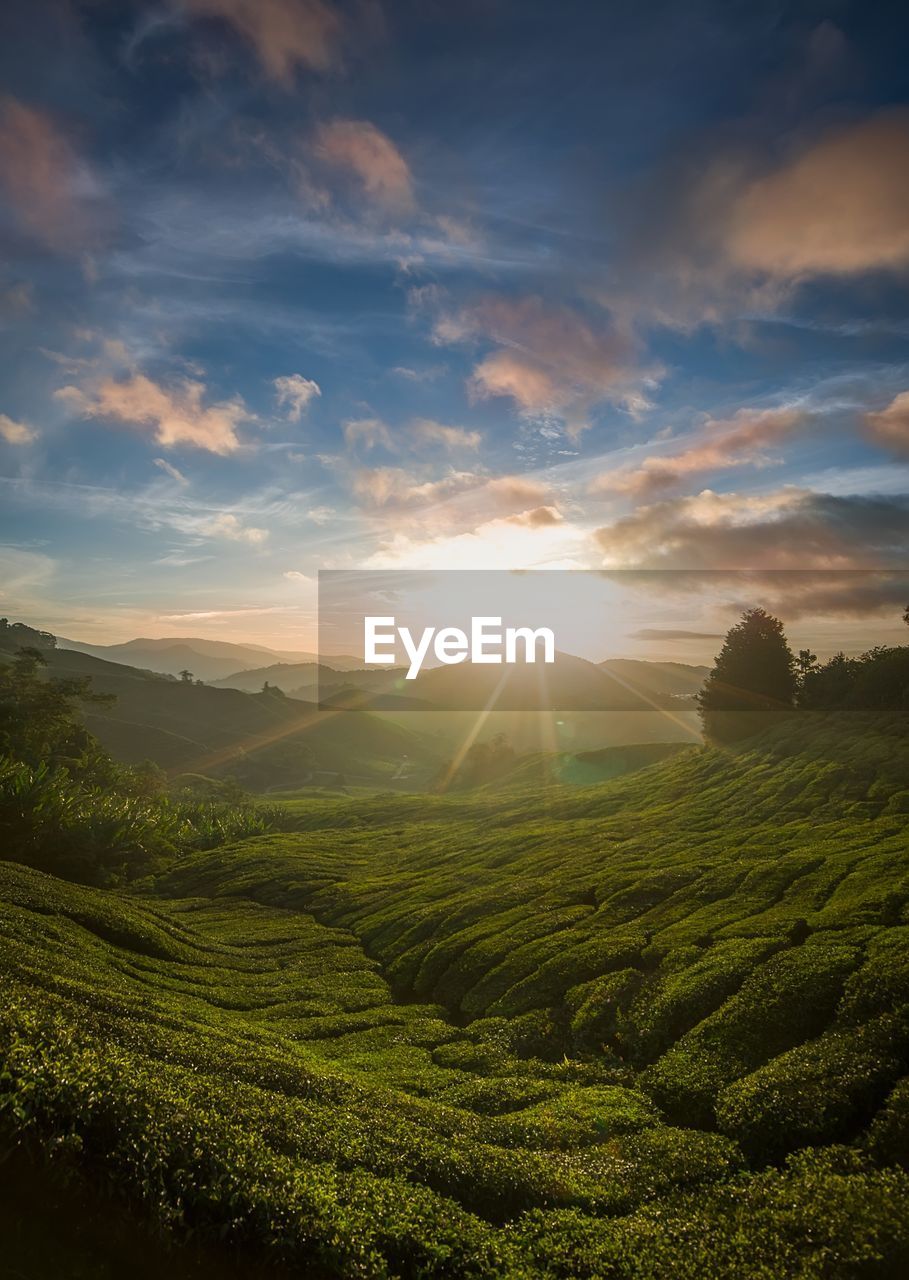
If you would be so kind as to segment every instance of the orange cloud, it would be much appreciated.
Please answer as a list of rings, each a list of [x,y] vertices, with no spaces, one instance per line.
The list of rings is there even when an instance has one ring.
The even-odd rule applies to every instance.
[[[864,421],[867,433],[874,442],[898,455],[909,457],[909,390],[897,395],[884,410],[866,414]]]
[[[541,506],[536,508],[505,517],[506,523],[529,528],[543,528],[561,524],[564,518],[559,510],[552,506]]]
[[[224,455],[237,451],[241,443],[237,435],[238,424],[251,417],[239,399],[206,406],[202,404],[206,389],[202,382],[185,379],[169,387],[159,385],[143,374],[134,373],[124,379],[104,378],[87,391],[72,385],[59,389],[54,395],[71,406],[85,418],[100,418],[150,429],[155,440],[164,447],[187,445]]]
[[[424,481],[402,468],[392,467],[359,470],[353,477],[353,487],[355,495],[375,507],[396,506],[430,505],[465,490],[476,486],[480,478],[469,472],[451,472],[440,479]]]
[[[338,12],[321,0],[184,0],[185,7],[196,16],[223,19],[252,44],[265,71],[272,78],[286,85],[290,84],[298,65],[324,72],[337,64],[342,25]]]
[[[489,355],[476,366],[470,380],[471,391],[478,397],[510,397],[521,410],[531,413],[553,412],[563,407],[571,398],[571,389],[561,387],[549,373],[535,365],[532,359],[506,351],[498,351]]]
[[[693,446],[675,455],[647,457],[639,467],[620,469],[600,475],[589,488],[592,493],[613,493],[649,497],[680,483],[690,476],[747,465],[765,465],[768,460],[765,449],[787,438],[809,419],[803,410],[789,408],[761,410],[740,409],[729,421],[710,421]]]
[[[558,414],[576,431],[588,425],[589,412],[597,403],[612,402],[635,410],[647,404],[642,390],[661,374],[656,366],[646,370],[640,368],[636,343],[629,332],[614,325],[607,315],[599,326],[567,307],[547,305],[539,296],[516,299],[487,297],[455,314],[440,314],[433,333],[437,342],[459,342],[480,338],[496,347],[475,366],[469,384],[474,396],[508,396],[523,414]]]
[[[225,512],[218,515],[200,525],[200,531],[210,536],[223,537],[233,541],[238,541],[253,545],[262,545],[269,537],[268,531],[262,528],[244,525],[240,519],[234,514]]]
[[[4,414],[0,414],[0,438],[12,445],[25,445],[34,441],[38,437],[35,429],[25,423],[14,421]]]
[[[320,126],[315,132],[312,143],[313,153],[323,164],[350,175],[370,202],[389,210],[407,212],[415,207],[412,179],[408,164],[395,144],[369,121],[337,120]]]
[[[428,443],[437,443],[452,451],[465,449],[476,450],[480,446],[482,438],[478,431],[445,425],[429,419],[419,419],[413,425],[413,432],[418,440]]]
[[[726,250],[732,262],[746,269],[789,278],[827,274],[850,274],[877,269],[892,269],[909,263],[909,113],[885,113],[827,135],[776,170],[751,183],[732,204],[725,233]]]
[[[655,503],[596,531],[594,537],[606,568],[639,567],[682,569],[766,569],[783,570],[884,568],[903,565],[909,548],[909,504],[905,497],[844,497],[788,488],[762,495],[718,494],[711,491]]]
[[[487,492],[501,505],[505,507],[535,503],[545,505],[551,493],[547,486],[535,480],[523,476],[503,475],[488,481],[485,487]]]
[[[89,205],[84,192],[91,187],[90,177],[65,138],[49,116],[12,98],[0,100],[0,179],[11,207],[27,231],[53,249],[70,250],[83,245],[90,229]]]

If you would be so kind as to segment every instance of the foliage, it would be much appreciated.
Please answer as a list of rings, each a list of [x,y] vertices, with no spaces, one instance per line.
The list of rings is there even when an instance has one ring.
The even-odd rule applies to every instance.
[[[825,710],[846,708],[887,710],[903,707],[909,710],[909,646],[897,647],[877,647],[857,657],[848,657],[840,653],[807,673],[800,687],[799,705],[809,710]]]
[[[780,713],[792,707],[797,687],[796,663],[784,635],[782,623],[758,607],[744,612],[740,621],[729,630],[715,664],[697,698],[706,736],[715,742],[732,741],[751,735],[778,719]]]
[[[175,855],[117,891],[78,886],[27,867],[0,863],[0,1130],[124,1197],[177,1240],[216,1239],[280,1270],[340,1276],[619,1277],[623,1280],[899,1276],[909,1265],[909,1175],[905,1170],[909,1060],[909,898],[906,815],[892,802],[905,792],[909,751],[904,718],[850,714],[795,718],[735,751],[696,748],[595,788],[538,784],[440,795],[305,795],[281,807],[288,829],[225,841],[227,829],[206,831],[201,808],[226,804],[203,777],[181,779],[185,800],[156,794],[153,776],[136,782],[136,805],[165,806]],[[63,786],[52,770],[37,787]]]

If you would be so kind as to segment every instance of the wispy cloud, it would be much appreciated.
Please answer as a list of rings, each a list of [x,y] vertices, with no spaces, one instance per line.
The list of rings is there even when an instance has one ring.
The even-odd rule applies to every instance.
[[[875,443],[899,456],[909,458],[909,391],[904,391],[897,395],[885,409],[875,412],[870,412],[865,415],[864,422],[867,434]]]
[[[389,451],[394,449],[394,442],[389,427],[380,419],[370,416],[369,418],[351,419],[344,422],[342,428],[345,441],[349,449],[363,448],[366,452],[380,446]]]
[[[452,312],[442,308],[435,321],[434,336],[438,343],[481,342],[494,347],[473,368],[468,388],[475,397],[506,397],[525,415],[556,415],[577,431],[589,425],[590,410],[606,401],[637,412],[648,405],[646,393],[663,374],[656,361],[642,366],[638,344],[631,331],[615,324],[607,312],[591,318],[563,305],[551,304],[536,296],[520,297],[489,296]]]
[[[0,438],[12,445],[26,445],[35,441],[38,435],[37,430],[26,423],[15,421],[4,414],[0,413]]]
[[[177,483],[182,486],[187,486],[189,482],[186,476],[175,466],[164,458],[157,458],[153,460],[155,465]]]
[[[338,11],[321,0],[182,0],[185,10],[196,16],[222,19],[252,45],[267,75],[287,87],[292,84],[294,72],[300,66],[319,71],[329,70],[338,64],[340,43],[343,27]]]
[[[728,420],[709,420],[697,435],[695,443],[675,454],[649,456],[639,466],[607,471],[596,478],[591,485],[591,492],[597,494],[624,494],[648,498],[698,475],[750,465],[765,466],[774,460],[767,454],[767,449],[786,440],[810,421],[810,416],[804,409],[790,407],[759,410],[741,409]]]
[[[0,184],[25,233],[38,239],[52,249],[70,251],[85,248],[98,226],[102,191],[87,164],[78,155],[51,116],[14,98],[0,99]]]
[[[292,374],[273,379],[278,405],[286,410],[288,420],[298,423],[314,398],[321,396],[321,389],[314,380],[308,379],[299,374]]]
[[[269,538],[268,530],[244,524],[236,514],[229,512],[225,512],[199,524],[199,531],[212,536],[225,538],[229,540],[243,542],[256,546],[263,544]]]
[[[319,126],[312,137],[311,154],[324,166],[351,181],[362,199],[373,205],[395,213],[408,213],[416,207],[410,167],[395,143],[372,123],[362,120],[336,120]]]
[[[482,442],[481,434],[477,431],[443,424],[430,419],[418,419],[412,426],[413,434],[420,443],[439,444],[449,451],[468,450],[477,450]]]

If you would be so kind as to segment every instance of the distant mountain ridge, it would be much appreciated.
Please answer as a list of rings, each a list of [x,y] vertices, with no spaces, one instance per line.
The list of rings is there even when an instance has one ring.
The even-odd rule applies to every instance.
[[[495,696],[497,709],[637,710],[695,696],[703,683],[709,668],[676,663],[613,658],[597,665],[576,656],[558,653],[554,664],[512,668],[467,663],[427,668],[413,681],[405,680],[404,668],[343,669],[334,666],[335,657],[322,662],[280,663],[238,672],[212,682],[217,687],[259,692],[267,682],[292,697],[377,710],[394,708],[395,700],[408,699],[412,705],[457,710],[482,707]]]
[[[234,776],[253,791],[273,785],[299,786],[322,774],[377,780],[391,778],[403,759],[430,769],[437,765],[435,748],[418,733],[353,708],[332,714],[321,713],[312,703],[285,697],[278,691],[251,693],[182,681],[166,674],[130,666],[71,649],[41,642],[49,675],[56,677],[90,677],[93,691],[116,696],[111,706],[87,706],[84,715],[86,725],[119,762],[136,765],[151,760],[172,774],[197,773],[213,776]],[[54,638],[26,627],[14,628],[0,642],[0,661],[9,661],[18,648]]]
[[[88,654],[95,657],[177,677],[183,670],[190,670],[195,677],[207,682],[215,681],[243,670],[262,667],[263,660],[273,663],[304,663],[316,661],[317,655],[307,652],[276,650],[253,644],[243,644],[193,637],[140,638],[114,645],[96,645],[59,637],[58,648]],[[342,655],[338,662],[357,664],[359,660]]]

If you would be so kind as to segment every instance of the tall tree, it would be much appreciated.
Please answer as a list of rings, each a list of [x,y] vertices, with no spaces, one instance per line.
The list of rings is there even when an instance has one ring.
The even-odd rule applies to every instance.
[[[744,612],[741,619],[727,634],[722,648],[697,700],[706,736],[716,742],[735,741],[761,730],[792,708],[798,686],[797,665],[786,639],[781,621],[758,607]]]

